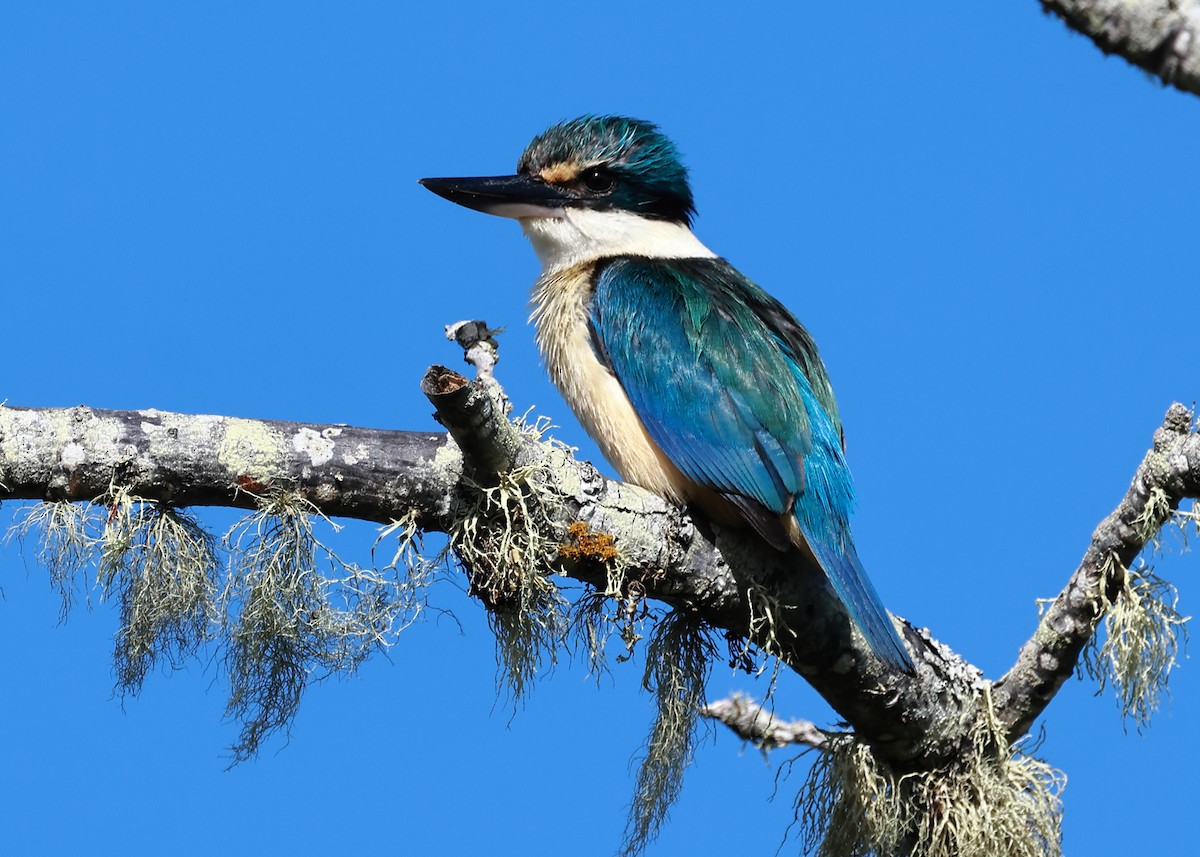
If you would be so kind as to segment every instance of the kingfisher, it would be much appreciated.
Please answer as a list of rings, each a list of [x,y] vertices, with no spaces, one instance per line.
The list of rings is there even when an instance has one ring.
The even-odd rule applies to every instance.
[[[696,210],[686,170],[672,141],[650,122],[618,116],[588,115],[552,126],[534,138],[519,158],[516,175],[420,179],[427,189],[469,209],[518,220],[543,268],[532,289],[531,317],[545,365],[569,406],[623,480],[639,485],[679,505],[694,505],[716,522],[752,527],[768,544],[818,566],[876,657],[894,670],[911,673],[913,663],[858,557],[849,524],[855,492],[844,454],[843,430],[828,374],[811,335],[780,302],[704,245],[691,230]]]

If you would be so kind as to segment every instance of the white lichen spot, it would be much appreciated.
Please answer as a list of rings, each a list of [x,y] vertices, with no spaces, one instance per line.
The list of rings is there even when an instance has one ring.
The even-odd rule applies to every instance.
[[[86,462],[88,457],[86,448],[81,444],[72,442],[65,445],[63,448],[60,460],[63,466],[69,468],[74,468]]]
[[[321,466],[332,459],[335,446],[334,441],[320,433],[308,428],[300,428],[293,437],[292,446],[296,452],[308,456],[313,466]]]
[[[224,419],[224,435],[218,444],[217,457],[222,466],[237,477],[244,477],[269,485],[283,470],[282,465],[286,442],[280,433],[259,422],[243,419]]]
[[[454,443],[446,443],[439,447],[435,453],[432,462],[432,466],[436,471],[452,474],[460,474],[463,468],[462,453]]]
[[[83,445],[99,460],[129,461],[135,458],[137,453],[136,446],[129,443],[121,443],[125,436],[120,421],[110,418],[99,417],[90,413],[87,421],[83,423],[78,433],[82,438]]]

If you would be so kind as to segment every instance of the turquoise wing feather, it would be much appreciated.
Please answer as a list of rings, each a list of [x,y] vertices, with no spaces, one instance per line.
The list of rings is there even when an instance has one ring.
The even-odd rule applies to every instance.
[[[843,455],[841,426],[829,381],[810,336],[781,304],[723,260],[620,257],[605,264],[596,275],[589,319],[596,353],[618,379],[651,437],[686,477],[728,497],[748,521],[778,548],[787,547],[780,516],[793,516],[805,542],[876,655],[901,670],[911,670],[911,662],[855,551],[848,524],[854,497],[851,477]]]

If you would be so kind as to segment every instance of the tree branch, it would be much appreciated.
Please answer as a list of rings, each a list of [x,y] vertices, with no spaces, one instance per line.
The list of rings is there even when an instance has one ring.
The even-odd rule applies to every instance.
[[[1200,497],[1200,438],[1192,424],[1193,414],[1181,404],[1173,404],[1166,414],[1163,425],[1154,433],[1153,446],[1139,467],[1126,494],[1114,511],[1099,524],[1079,566],[1059,595],[1044,612],[1036,630],[1022,648],[1012,669],[994,685],[993,695],[997,716],[1015,738],[1026,732],[1076,668],[1081,653],[1093,635],[1105,605],[1113,603],[1124,583],[1125,570],[1156,534],[1182,499]]]
[[[518,455],[523,465],[537,467],[560,502],[552,509],[555,542],[566,544],[571,523],[584,522],[594,531],[612,535],[629,579],[635,579],[648,596],[692,612],[713,627],[757,642],[805,676],[883,757],[909,768],[952,754],[962,718],[945,718],[945,701],[972,706],[977,672],[927,643],[927,637],[907,629],[918,663],[927,651],[922,680],[886,673],[856,634],[821,576],[745,532],[716,530],[640,488],[605,479],[591,465],[576,462],[563,447],[522,437]],[[37,410],[0,407],[0,498],[90,500],[104,497],[115,484],[142,498],[183,506],[226,505],[253,509],[261,495],[274,489],[294,490],[328,515],[386,523],[414,513],[423,530],[451,531],[457,511],[478,488],[474,480],[463,480],[463,454],[445,436],[147,411],[123,412],[84,408]],[[604,589],[608,570],[603,562],[587,557],[546,557],[547,568]],[[482,393],[471,381],[467,398]]]
[[[89,501],[105,496],[115,484],[140,497],[184,507],[215,505],[255,509],[259,496],[273,489],[292,489],[327,514],[387,524],[415,510],[421,528],[443,530],[448,521],[461,469],[461,456],[445,434],[393,431],[203,415],[193,416],[155,410],[131,411],[97,410],[81,406],[69,409],[30,409],[0,406],[0,499]]]
[[[1193,94],[1200,94],[1200,0],[1041,0],[1044,10],[1058,16],[1071,28],[1091,39],[1103,52],[1120,56],[1157,77],[1165,84]]]
[[[978,671],[921,629],[901,628],[918,669],[913,677],[889,672],[873,658],[817,571],[764,545],[753,533],[714,528],[638,488],[603,478],[591,465],[575,461],[562,446],[522,435],[511,460],[535,469],[557,500],[546,509],[550,543],[567,544],[572,523],[612,537],[626,576],[650,596],[692,613],[710,626],[755,643],[803,675],[876,752],[897,771],[930,770],[960,755],[980,712],[987,683]],[[156,411],[38,410],[0,407],[0,498],[88,500],[103,497],[116,485],[137,496],[178,506],[223,505],[251,508],[271,489],[295,490],[327,514],[385,523],[413,514],[422,529],[448,532],[480,484],[462,473],[479,467],[476,457],[465,467],[461,450],[444,435],[173,414]],[[1166,518],[1152,498],[1165,491],[1169,507],[1200,493],[1200,445],[1184,408],[1175,405],[1119,509],[1101,525],[1080,569],[1022,650],[1016,665],[995,687],[998,714],[1014,739],[1027,729],[1072,670],[1102,608],[1104,558],[1111,553],[1127,565]],[[559,572],[604,589],[609,569],[604,559],[582,550],[545,557],[546,573]],[[463,401],[491,399],[475,382],[464,385],[450,384]]]
[[[490,366],[482,376],[488,380],[472,384],[460,374],[441,366],[432,366],[427,372],[421,384],[422,390],[437,410],[437,420],[449,430],[451,437],[463,454],[468,472],[476,482],[484,486],[495,485],[500,474],[511,471],[515,466],[521,445],[520,433],[508,419],[502,398],[494,393],[498,385],[491,381]]]
[[[822,750],[828,741],[829,733],[807,720],[781,721],[745,694],[735,694],[728,698],[708,704],[701,711],[702,716],[721,722],[741,738],[764,750],[780,748],[794,743]]]

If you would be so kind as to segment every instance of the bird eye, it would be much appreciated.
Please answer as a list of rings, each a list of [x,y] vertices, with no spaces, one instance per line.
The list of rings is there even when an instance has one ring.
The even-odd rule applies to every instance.
[[[593,193],[605,193],[611,191],[615,184],[615,178],[612,173],[602,167],[593,167],[581,173],[581,179],[585,187]]]

